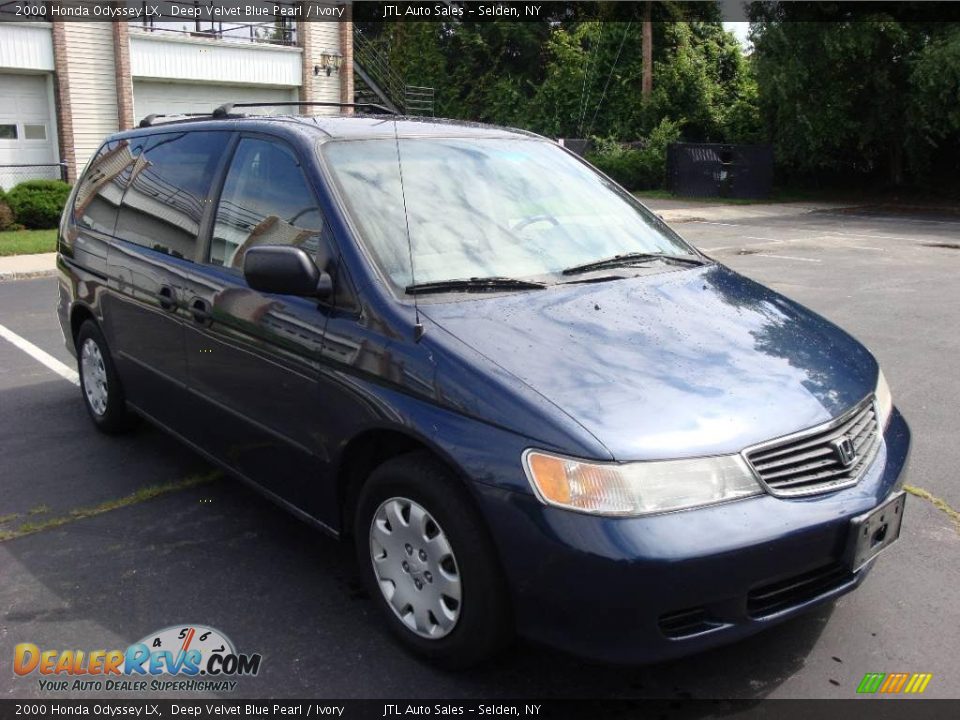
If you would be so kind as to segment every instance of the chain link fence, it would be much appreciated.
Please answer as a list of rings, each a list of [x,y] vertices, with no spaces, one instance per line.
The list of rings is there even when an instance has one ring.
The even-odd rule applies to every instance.
[[[52,179],[67,180],[67,168],[66,163],[50,163],[46,164],[0,164],[0,189],[8,191],[23,181],[42,179]]]

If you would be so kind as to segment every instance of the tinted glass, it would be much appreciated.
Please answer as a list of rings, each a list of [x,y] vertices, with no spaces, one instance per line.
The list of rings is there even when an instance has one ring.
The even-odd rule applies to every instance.
[[[670,254],[692,254],[692,250],[660,221],[612,183],[552,143],[543,140],[418,138],[399,140],[404,196],[401,192],[397,143],[393,140],[340,141],[325,144],[322,151],[336,177],[346,203],[366,245],[390,279],[401,288],[412,282],[403,208],[405,196],[417,282],[496,276],[536,278],[559,273],[564,268],[630,252],[662,252]]]
[[[229,135],[221,132],[187,132],[151,136],[140,161],[132,170],[128,188],[123,198],[116,234],[123,239],[178,257],[190,259],[194,257],[199,228],[207,203],[214,172],[225,150]]]
[[[46,126],[42,125],[36,125],[26,124],[24,127],[24,138],[28,140],[46,140]]]
[[[113,234],[123,193],[132,172],[137,163],[140,147],[132,145],[128,140],[105,143],[90,162],[88,167],[79,184],[74,203],[74,219],[81,226],[107,234]]]
[[[217,210],[210,253],[210,263],[242,269],[244,254],[249,247],[259,245],[294,245],[302,247],[312,254],[316,253],[324,220],[316,200],[292,151],[278,142],[244,137],[239,143],[223,188]]]

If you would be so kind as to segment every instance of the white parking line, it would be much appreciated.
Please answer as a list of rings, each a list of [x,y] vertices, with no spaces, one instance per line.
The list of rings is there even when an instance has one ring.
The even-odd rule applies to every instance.
[[[899,236],[883,235],[874,233],[870,234],[854,233],[844,231],[828,230],[823,232],[828,235],[835,235],[849,237],[866,238],[880,240],[887,239],[896,240],[913,241],[918,239],[918,236]],[[939,236],[930,236],[934,238]]]
[[[0,336],[57,374],[76,385],[79,385],[79,377],[76,371],[58,360],[37,346],[13,332],[4,326],[0,324]]]
[[[798,261],[820,263],[821,259],[806,258],[768,253],[752,253],[754,256],[771,258],[784,259]]]

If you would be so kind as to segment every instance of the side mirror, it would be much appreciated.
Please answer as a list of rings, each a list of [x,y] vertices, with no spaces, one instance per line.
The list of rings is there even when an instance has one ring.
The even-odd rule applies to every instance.
[[[333,288],[332,278],[328,273],[320,270],[306,251],[301,248],[292,246],[259,246],[248,249],[244,258],[243,270],[245,279],[251,288],[262,292],[291,295],[326,298],[332,294]]]

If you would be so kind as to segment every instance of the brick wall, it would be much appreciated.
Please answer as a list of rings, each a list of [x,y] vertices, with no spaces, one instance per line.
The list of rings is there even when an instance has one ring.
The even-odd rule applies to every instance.
[[[67,70],[66,38],[63,21],[53,21],[52,26],[52,36],[54,56],[54,80],[55,110],[58,129],[58,139],[61,161],[66,164],[67,180],[72,183],[76,180],[77,173],[72,110],[70,98],[69,76]]]
[[[112,26],[115,62],[115,76],[117,95],[118,125],[121,130],[131,129],[135,124],[133,113],[133,87],[130,66],[129,28],[127,22],[114,22]]]

